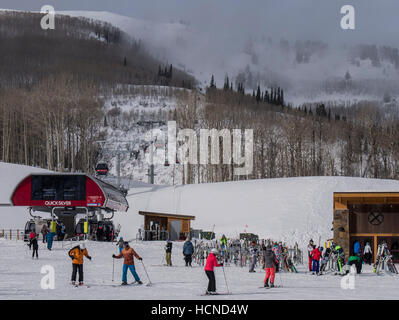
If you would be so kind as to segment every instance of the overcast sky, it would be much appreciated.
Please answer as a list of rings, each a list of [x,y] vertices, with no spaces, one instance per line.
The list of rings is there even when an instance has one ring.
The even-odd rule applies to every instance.
[[[36,0],[0,0],[0,7],[9,9],[30,10],[39,11],[42,5],[49,4],[54,6],[56,10],[75,10],[108,11],[128,16],[167,22],[179,20],[189,21],[194,29],[199,28],[203,31],[220,30],[242,35],[257,34],[273,34],[276,38],[297,39],[316,39],[349,43],[353,41],[382,44],[389,44],[399,46],[399,0],[335,0],[331,1],[309,0],[168,0]],[[345,31],[340,29],[340,8],[346,4],[354,5],[356,12],[356,31]]]

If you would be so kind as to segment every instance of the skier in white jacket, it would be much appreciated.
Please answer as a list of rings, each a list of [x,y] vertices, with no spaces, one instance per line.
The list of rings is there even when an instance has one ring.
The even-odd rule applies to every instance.
[[[367,242],[364,248],[363,253],[364,261],[370,265],[371,265],[372,251],[372,250],[368,242]]]

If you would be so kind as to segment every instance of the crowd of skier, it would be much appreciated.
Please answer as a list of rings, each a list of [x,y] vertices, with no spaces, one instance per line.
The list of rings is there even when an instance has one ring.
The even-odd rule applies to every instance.
[[[248,273],[255,273],[257,266],[265,271],[265,277],[263,281],[263,288],[275,288],[275,274],[281,271],[297,272],[295,264],[304,263],[301,250],[296,242],[293,248],[289,248],[281,242],[269,240],[229,239],[224,235],[218,240],[210,240],[206,241],[194,239],[194,244],[188,236],[184,242],[182,252],[186,267],[192,267],[193,261],[204,268],[205,274],[208,279],[208,286],[205,294],[210,295],[216,294],[216,281],[214,267],[222,267],[224,272],[224,266],[232,264],[242,266],[248,266]],[[354,265],[357,273],[361,273],[363,263],[371,264],[372,258],[372,250],[370,244],[366,243],[363,250],[357,240],[353,245],[352,253],[346,260],[343,248],[331,241],[324,248],[310,240],[307,248],[309,273],[316,275],[321,275],[328,270],[332,270],[337,274],[345,275],[349,270],[350,266]],[[143,284],[135,268],[134,258],[143,261],[142,257],[130,246],[129,242],[120,237],[116,244],[119,254],[111,256],[114,260],[123,258],[122,285],[128,285],[127,276],[129,269],[134,279],[136,285]],[[72,260],[72,267],[71,284],[77,286],[84,286],[84,278],[83,267],[84,257],[91,260],[84,243],[84,241],[69,250],[68,255]],[[32,252],[32,259],[38,259],[38,234],[30,232],[28,245]],[[172,266],[172,254],[173,242],[167,239],[164,247],[166,266]],[[48,250],[51,250],[53,240],[51,236],[52,232],[47,232],[44,237]],[[78,282],[75,280],[79,275]]]

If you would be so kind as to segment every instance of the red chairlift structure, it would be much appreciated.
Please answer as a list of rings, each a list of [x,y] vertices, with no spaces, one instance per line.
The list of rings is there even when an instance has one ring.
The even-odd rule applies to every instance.
[[[12,206],[24,206],[29,207],[30,211],[37,211],[50,213],[53,220],[55,216],[59,217],[74,217],[78,214],[86,214],[86,220],[87,222],[101,212],[112,213],[112,218],[115,211],[126,212],[129,207],[125,193],[114,186],[96,178],[82,173],[77,174],[65,173],[67,174],[55,173],[47,173],[43,174],[31,174],[26,177],[17,185],[12,194],[11,199]]]

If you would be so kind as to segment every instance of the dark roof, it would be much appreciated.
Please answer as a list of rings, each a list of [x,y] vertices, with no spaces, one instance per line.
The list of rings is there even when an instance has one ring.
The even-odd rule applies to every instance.
[[[153,212],[139,211],[139,214],[142,215],[149,215],[165,217],[169,217],[178,218],[194,220],[195,218],[195,216],[189,215],[171,214],[167,213],[159,213]]]

